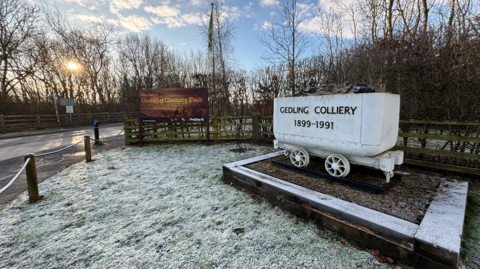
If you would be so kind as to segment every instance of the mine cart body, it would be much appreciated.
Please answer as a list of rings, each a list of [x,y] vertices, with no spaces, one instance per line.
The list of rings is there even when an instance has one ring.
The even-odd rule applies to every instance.
[[[377,168],[391,175],[395,164],[401,164],[403,160],[403,151],[389,151],[396,143],[398,134],[400,101],[400,95],[385,93],[366,93],[364,94],[346,94],[298,97],[276,98],[274,102],[274,134],[276,139],[274,143],[276,148],[284,148],[289,155],[294,150],[299,150],[303,152],[295,152],[301,157],[305,155],[314,155],[322,157],[333,155],[338,156],[329,161],[341,165],[346,162],[365,165]],[[304,166],[308,165],[308,158],[307,163],[300,161],[296,166]],[[347,175],[349,170],[341,176]],[[387,181],[391,178],[387,174]],[[294,158],[290,155],[295,165]],[[338,162],[338,158],[344,160]]]

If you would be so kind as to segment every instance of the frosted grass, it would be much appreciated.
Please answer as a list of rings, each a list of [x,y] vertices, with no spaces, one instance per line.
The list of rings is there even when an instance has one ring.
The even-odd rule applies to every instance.
[[[38,203],[28,204],[28,196],[24,193],[0,212],[0,268],[214,268],[392,268],[388,265],[380,264],[367,253],[328,237],[324,238],[317,235],[317,227],[311,223],[305,223],[265,202],[259,202],[250,195],[221,182],[222,164],[265,154],[273,151],[272,147],[261,147],[242,153],[230,152],[236,144],[224,144],[207,147],[203,145],[186,144],[182,145],[170,145],[120,148],[100,153],[92,163],[80,163],[72,166],[40,184],[39,189],[45,199]],[[243,233],[235,233],[231,227],[244,227]]]

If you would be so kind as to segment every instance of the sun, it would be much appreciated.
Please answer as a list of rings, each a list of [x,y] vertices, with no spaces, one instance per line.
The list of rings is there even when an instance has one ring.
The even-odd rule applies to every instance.
[[[74,70],[78,69],[78,65],[72,62],[69,62],[67,65],[69,69]]]

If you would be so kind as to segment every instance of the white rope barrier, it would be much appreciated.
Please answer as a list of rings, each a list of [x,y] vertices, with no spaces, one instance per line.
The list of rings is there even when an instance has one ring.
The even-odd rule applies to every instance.
[[[13,183],[19,176],[23,170],[24,170],[31,159],[32,158],[27,158],[27,159],[24,164],[20,170],[8,184],[0,190],[0,194],[13,184]],[[86,139],[84,138],[79,141],[71,145],[55,151],[50,152],[37,155],[35,155],[35,157],[48,156],[46,155],[54,154],[72,147],[77,145]],[[91,143],[95,141],[102,142],[108,142],[114,139],[120,135],[124,130],[123,128],[116,136],[111,139],[107,140],[99,140],[91,139],[92,141]]]
[[[81,140],[76,143],[61,149],[54,151],[50,152],[37,155],[35,156],[38,157],[44,156],[59,152],[74,146],[78,144],[83,141],[85,140],[83,139]]]
[[[5,190],[11,185],[13,184],[13,183],[23,171],[29,162],[31,158],[28,158],[25,162],[23,166],[20,170],[14,177],[5,187],[0,190],[0,194]]]

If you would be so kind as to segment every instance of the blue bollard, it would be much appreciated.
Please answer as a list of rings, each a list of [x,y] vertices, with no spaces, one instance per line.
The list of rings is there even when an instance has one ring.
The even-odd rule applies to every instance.
[[[94,128],[94,137],[95,141],[94,143],[95,145],[99,144],[99,130],[98,125],[99,125],[98,121],[94,120],[93,122]]]

